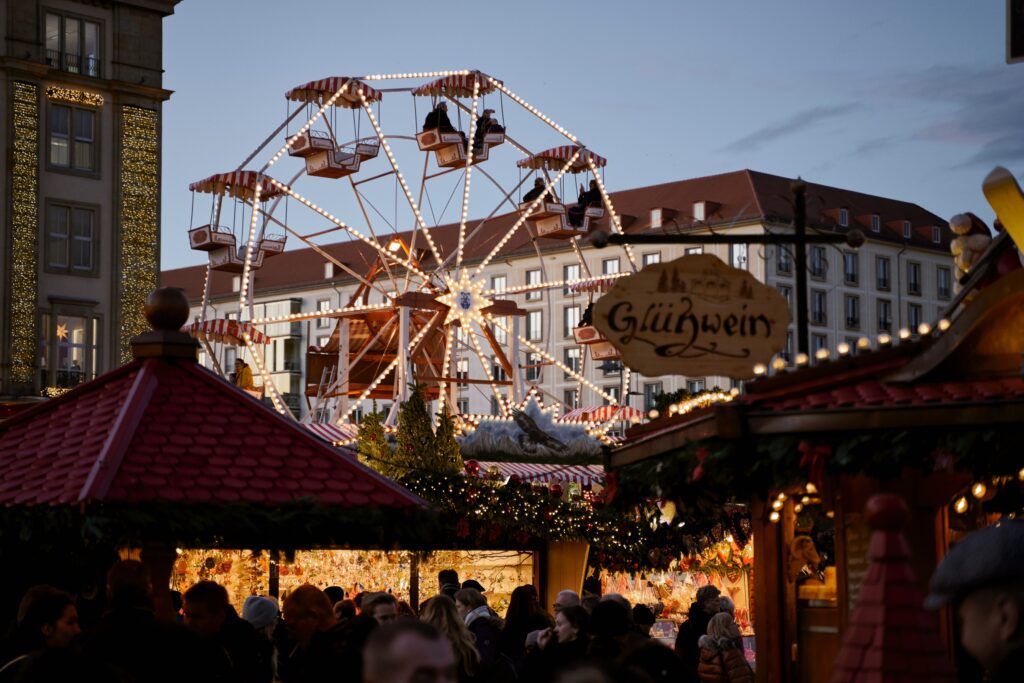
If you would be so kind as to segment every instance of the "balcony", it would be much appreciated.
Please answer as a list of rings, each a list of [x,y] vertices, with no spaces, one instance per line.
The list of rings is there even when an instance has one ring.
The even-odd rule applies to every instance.
[[[99,78],[102,77],[101,68],[101,61],[98,57],[64,53],[54,50],[47,50],[45,62],[48,66],[65,72]]]

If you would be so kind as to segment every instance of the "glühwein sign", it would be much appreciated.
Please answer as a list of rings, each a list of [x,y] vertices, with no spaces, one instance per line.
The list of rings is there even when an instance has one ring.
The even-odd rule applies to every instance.
[[[703,254],[683,257],[671,262],[650,265],[632,277],[619,279],[607,294],[594,304],[593,322],[598,331],[621,352],[623,361],[629,367],[648,376],[679,374],[694,376],[719,375],[739,379],[752,377],[754,364],[767,362],[784,347],[789,321],[789,307],[784,297],[775,289],[759,282],[747,271],[729,267],[715,256]]]

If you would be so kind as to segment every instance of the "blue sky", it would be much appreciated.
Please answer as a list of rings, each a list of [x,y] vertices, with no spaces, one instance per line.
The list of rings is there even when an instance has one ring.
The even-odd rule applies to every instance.
[[[944,217],[968,209],[992,221],[979,187],[986,172],[999,163],[1020,176],[1024,169],[1024,66],[1004,64],[1005,6],[1003,0],[861,0],[857,2],[644,0],[629,2],[376,2],[185,0],[165,22],[165,86],[176,92],[164,108],[162,264],[165,269],[202,263],[206,254],[187,249],[191,180],[235,167],[285,118],[285,89],[324,76],[463,68],[479,69],[496,77],[608,159],[607,180],[610,191],[747,168],[916,202]],[[385,95],[381,115],[387,133],[398,119],[406,135],[414,129],[410,102]],[[348,221],[351,206],[339,199],[333,210]],[[470,214],[487,213],[494,206],[473,203]],[[535,144],[558,143],[539,130]],[[332,197],[320,186],[320,201],[330,209]]]

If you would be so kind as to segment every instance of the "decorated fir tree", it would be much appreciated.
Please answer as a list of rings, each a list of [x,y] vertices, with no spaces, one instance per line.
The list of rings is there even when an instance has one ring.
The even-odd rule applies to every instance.
[[[435,461],[435,441],[431,417],[424,396],[423,387],[417,384],[412,390],[410,397],[400,405],[398,415],[398,427],[396,448],[392,458],[393,463],[392,472],[387,474],[393,478],[398,478],[418,470],[433,469]]]
[[[377,471],[388,476],[394,476],[389,469],[393,456],[384,430],[383,423],[386,417],[385,413],[374,410],[361,419],[357,445],[360,461]]]
[[[435,436],[435,443],[433,451],[435,459],[435,467],[440,471],[454,473],[460,473],[463,468],[463,462],[459,445],[455,437],[455,424],[446,404],[443,406]]]

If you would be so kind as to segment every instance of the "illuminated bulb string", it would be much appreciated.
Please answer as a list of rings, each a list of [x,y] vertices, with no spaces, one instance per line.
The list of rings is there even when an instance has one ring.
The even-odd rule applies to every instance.
[[[254,318],[250,322],[255,325],[264,325],[283,322],[295,322],[299,321],[365,311],[379,310],[391,308],[393,304],[387,303],[382,303],[338,308],[332,309],[320,310],[304,313],[287,314],[279,316],[259,318]]]
[[[449,374],[455,330],[455,326],[449,326],[446,336],[446,343],[444,357],[444,363],[442,367],[442,371],[446,377]],[[438,409],[434,422],[436,426],[445,404],[445,396],[447,389],[447,381],[440,382],[439,403]]]
[[[303,134],[321,117],[328,108],[334,104],[339,97],[349,89],[353,81],[350,80],[343,84],[319,109],[294,135],[287,139],[285,143],[264,167],[262,170],[265,171],[275,164],[280,158],[294,143]]]
[[[549,289],[563,288],[591,284],[596,284],[633,275],[630,271],[579,279],[560,280],[495,289],[483,290],[482,294],[489,296],[498,296],[506,294],[514,294]]]
[[[509,409],[497,386],[493,380],[493,371],[489,374],[492,380],[490,383],[491,388],[504,416],[508,416],[510,413]],[[475,334],[471,332],[468,335],[482,366],[485,373],[488,371],[488,363]],[[478,319],[477,322],[482,328],[483,322]]]
[[[12,120],[13,146],[11,164],[11,210],[10,309],[10,378],[13,383],[30,384],[34,381],[38,340],[36,307],[38,296],[38,185],[39,155],[38,151],[39,123],[38,85],[16,81],[13,85]]]
[[[476,115],[479,91],[479,79],[474,78],[472,104],[470,120],[470,132],[467,144],[466,155],[466,168],[461,217],[458,239],[456,265],[457,269],[461,268],[465,242],[466,225],[468,216],[469,196],[477,123]]]
[[[261,180],[262,176],[257,175],[253,193],[250,226],[245,258],[241,280],[240,292],[239,311],[238,319],[241,320],[244,308],[248,299],[249,282],[251,269],[252,257],[259,214],[258,208],[262,185]]]
[[[280,414],[292,417],[291,411],[282,400],[265,366],[263,358],[257,347],[252,342],[251,338],[247,333],[243,333],[243,339],[252,357],[263,380],[265,390],[269,393],[275,408]]]
[[[592,158],[588,157],[587,160],[588,165],[596,181],[603,200],[610,215],[612,227],[614,232],[621,234],[623,233],[619,219],[602,179]],[[628,258],[632,266],[634,271],[638,268],[633,251],[629,244],[625,244],[624,247]]]
[[[359,80],[368,80],[372,81],[383,80],[415,79],[424,78],[443,78],[454,75],[463,76],[471,74],[471,70],[449,70],[451,71],[418,72],[391,74],[378,74],[363,76]]]
[[[518,104],[526,109],[574,143],[578,143],[578,138],[570,133],[564,128],[556,123],[537,109],[507,88],[499,81],[487,75],[489,82],[512,99]]]

